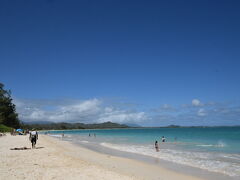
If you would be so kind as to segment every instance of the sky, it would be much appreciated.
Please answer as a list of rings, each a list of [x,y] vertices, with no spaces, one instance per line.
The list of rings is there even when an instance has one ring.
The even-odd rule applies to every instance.
[[[239,80],[240,70],[240,2],[236,0],[205,0],[187,1],[171,0],[167,1],[157,0],[101,0],[33,0],[1,0],[0,7],[0,82],[4,84],[6,89],[11,89],[13,100],[16,105],[20,120],[32,121],[77,122],[89,123],[110,121],[120,123],[133,123],[145,126],[164,126],[172,124],[181,125],[240,125],[240,85]]]

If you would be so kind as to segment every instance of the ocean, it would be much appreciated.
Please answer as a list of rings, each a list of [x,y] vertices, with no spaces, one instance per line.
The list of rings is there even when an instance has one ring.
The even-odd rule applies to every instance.
[[[210,127],[202,128],[195,127],[191,128],[149,128],[115,129],[79,130],[53,131],[49,131],[49,135],[78,144],[80,144],[94,150],[101,148],[102,151],[103,148],[120,151],[128,153],[132,153],[142,156],[149,157],[174,163],[204,170],[215,173],[219,173],[223,175],[236,178],[240,177],[240,127]],[[157,140],[159,144],[159,152],[155,151],[154,144]],[[166,142],[161,142],[162,135],[166,138]],[[62,133],[64,133],[64,137],[62,139]]]

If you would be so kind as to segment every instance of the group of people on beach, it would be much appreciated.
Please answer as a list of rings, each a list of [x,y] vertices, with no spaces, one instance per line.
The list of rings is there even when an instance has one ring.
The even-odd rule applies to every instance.
[[[159,145],[157,139],[155,142],[155,146],[156,152],[159,152]],[[161,141],[164,142],[166,141],[166,138],[163,136],[162,135]]]

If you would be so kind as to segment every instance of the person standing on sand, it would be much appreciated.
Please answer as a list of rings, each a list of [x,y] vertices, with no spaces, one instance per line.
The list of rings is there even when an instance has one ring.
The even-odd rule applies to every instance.
[[[32,148],[35,148],[36,143],[38,139],[38,134],[36,130],[34,128],[30,133],[29,140],[30,140],[32,144]]]

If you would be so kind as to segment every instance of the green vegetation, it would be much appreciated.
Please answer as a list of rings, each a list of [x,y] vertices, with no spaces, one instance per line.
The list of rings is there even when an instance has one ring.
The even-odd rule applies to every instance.
[[[74,123],[66,123],[62,122],[64,123],[57,123],[39,124],[26,124],[26,123],[21,126],[25,129],[30,129],[34,128],[40,130],[58,130],[75,129],[98,129],[115,128],[128,128],[128,126],[115,123],[109,122],[102,123],[98,124],[92,124]]]
[[[0,124],[0,132],[11,132],[12,130],[13,129],[2,124]]]
[[[19,128],[20,126],[20,122],[18,118],[18,114],[16,113],[16,109],[14,104],[12,103],[11,92],[10,90],[5,90],[4,88],[4,84],[0,83],[0,125],[3,125],[14,128]]]

